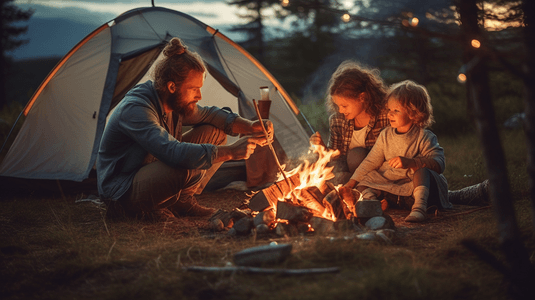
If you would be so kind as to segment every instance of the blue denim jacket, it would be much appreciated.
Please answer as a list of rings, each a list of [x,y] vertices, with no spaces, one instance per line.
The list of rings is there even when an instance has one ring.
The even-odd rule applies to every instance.
[[[164,115],[162,104],[151,80],[136,86],[128,92],[110,116],[102,137],[96,164],[98,188],[100,197],[115,200],[119,199],[129,188],[137,171],[146,163],[148,157],[159,160],[172,167],[191,169],[206,169],[210,168],[218,150],[214,145],[206,144],[196,144],[181,142],[182,125],[211,124],[230,135],[237,135],[231,131],[233,123],[238,115],[216,107],[206,107],[198,106],[197,114],[187,117],[187,123],[183,122],[183,116],[178,116],[176,125],[166,119],[173,117]]]

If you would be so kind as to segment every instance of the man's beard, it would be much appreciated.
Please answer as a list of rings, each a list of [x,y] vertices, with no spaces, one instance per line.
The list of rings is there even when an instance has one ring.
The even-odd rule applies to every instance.
[[[181,93],[177,90],[172,96],[167,99],[167,105],[172,109],[173,113],[186,116],[191,114],[195,111],[196,105],[197,104],[185,103],[184,104],[183,98]]]

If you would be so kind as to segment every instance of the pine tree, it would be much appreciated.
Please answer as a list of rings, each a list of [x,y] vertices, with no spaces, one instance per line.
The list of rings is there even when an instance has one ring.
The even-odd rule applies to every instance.
[[[26,32],[27,30],[27,26],[16,26],[12,23],[23,21],[28,21],[34,12],[30,10],[22,10],[12,4],[13,0],[0,0],[0,31],[1,35],[0,46],[0,111],[7,104],[6,93],[6,87],[5,83],[10,61],[9,57],[7,57],[6,52],[13,50],[28,42],[25,40],[16,39],[16,37]]]

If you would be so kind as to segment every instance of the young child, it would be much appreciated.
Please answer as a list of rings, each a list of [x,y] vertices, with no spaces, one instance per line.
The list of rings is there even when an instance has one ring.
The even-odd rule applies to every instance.
[[[447,180],[442,174],[445,168],[445,160],[443,148],[439,146],[436,135],[427,129],[434,121],[430,98],[425,87],[407,79],[392,86],[387,96],[387,108],[390,125],[381,132],[376,143],[365,159],[356,170],[346,186],[352,189],[356,184],[358,190],[362,192],[365,199],[378,199],[382,192],[400,197],[413,196],[414,200],[410,214],[405,218],[405,222],[420,222],[425,220],[429,200],[429,206],[436,205],[440,208],[453,208],[448,199],[448,191]]]

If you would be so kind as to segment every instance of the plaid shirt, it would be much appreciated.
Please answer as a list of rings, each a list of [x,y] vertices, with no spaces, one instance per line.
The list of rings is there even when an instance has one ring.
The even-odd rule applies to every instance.
[[[335,150],[339,150],[341,154],[341,157],[345,157],[349,149],[354,129],[354,119],[346,120],[343,115],[344,114],[336,113],[330,116],[330,136],[327,148]],[[390,124],[389,123],[386,112],[382,112],[379,116],[375,117],[372,116],[367,126],[367,131],[365,141],[365,147],[369,150],[373,147],[381,131]]]

